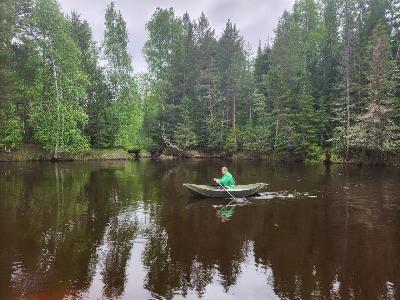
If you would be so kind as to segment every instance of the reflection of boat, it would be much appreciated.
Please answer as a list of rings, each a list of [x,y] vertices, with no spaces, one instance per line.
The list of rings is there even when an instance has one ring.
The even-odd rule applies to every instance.
[[[214,198],[223,198],[230,197],[227,191],[218,186],[208,185],[182,184],[190,190],[193,195]],[[229,193],[233,196],[239,198],[251,196],[257,193],[268,184],[262,183],[255,183],[257,184],[241,185],[237,185],[235,189],[228,189]]]

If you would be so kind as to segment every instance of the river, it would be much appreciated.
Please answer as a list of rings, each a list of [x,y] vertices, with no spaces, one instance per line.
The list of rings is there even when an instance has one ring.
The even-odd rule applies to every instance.
[[[0,163],[0,299],[199,299],[397,299],[400,292],[400,169],[334,165],[330,166],[270,163],[263,161],[189,161],[61,162]],[[230,200],[195,199],[181,183],[206,183],[219,174],[220,167],[226,164],[240,184],[265,182],[269,184],[267,189],[256,197],[230,207],[220,208]]]

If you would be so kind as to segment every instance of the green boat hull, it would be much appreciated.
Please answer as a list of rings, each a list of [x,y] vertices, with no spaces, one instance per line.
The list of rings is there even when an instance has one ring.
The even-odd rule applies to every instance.
[[[212,198],[224,198],[231,197],[225,190],[218,186],[208,185],[198,185],[185,183],[184,186],[189,189],[189,190],[194,196],[198,196]],[[257,184],[241,185],[237,185],[235,189],[228,189],[229,193],[233,196],[237,198],[242,198],[251,196],[258,193],[262,189],[268,185],[264,183],[255,183]]]

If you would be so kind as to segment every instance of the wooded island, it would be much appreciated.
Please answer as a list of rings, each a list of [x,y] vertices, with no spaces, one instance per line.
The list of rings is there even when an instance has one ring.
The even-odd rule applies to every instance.
[[[154,158],[171,148],[186,154],[192,151],[229,155],[243,153],[254,156],[268,156],[290,160],[319,160],[326,154],[342,161],[361,160],[380,162],[398,155],[400,143],[400,3],[395,0],[297,0],[290,12],[284,12],[276,28],[274,39],[261,43],[255,52],[250,48],[234,23],[228,20],[223,31],[217,35],[204,13],[194,20],[188,13],[178,17],[172,9],[157,8],[146,25],[148,39],[142,51],[149,67],[146,73],[135,74],[131,55],[128,50],[128,32],[122,14],[112,1],[106,8],[104,37],[101,43],[95,42],[89,25],[76,11],[64,15],[57,0],[4,0],[0,5],[0,144],[3,153],[16,151],[20,145],[39,145],[56,160],[66,153],[72,154],[92,148],[117,148],[132,152],[151,152]],[[123,11],[124,16],[135,12]]]

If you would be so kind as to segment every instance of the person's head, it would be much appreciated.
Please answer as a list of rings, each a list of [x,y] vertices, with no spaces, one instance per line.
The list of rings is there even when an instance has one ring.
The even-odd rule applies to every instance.
[[[221,169],[221,173],[224,174],[226,174],[228,172],[228,168],[225,166],[224,165]]]

